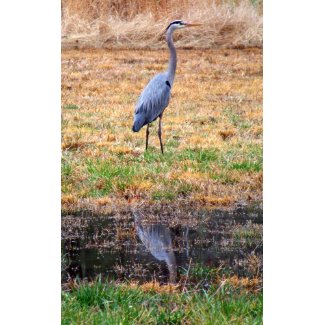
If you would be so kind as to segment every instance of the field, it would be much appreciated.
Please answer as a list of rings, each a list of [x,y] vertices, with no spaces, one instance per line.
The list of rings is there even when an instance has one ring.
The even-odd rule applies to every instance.
[[[262,4],[260,0],[219,1],[167,0],[104,1],[84,0],[80,1],[62,0],[62,6],[61,133],[62,159],[61,168],[62,234],[61,264],[62,290],[62,324],[144,324],[262,324],[263,231],[261,206],[263,185],[263,95]],[[150,126],[149,149],[145,151],[145,127],[138,133],[132,132],[134,108],[141,91],[154,75],[166,69],[169,56],[163,33],[166,26],[175,19],[204,23],[202,27],[175,31],[174,39],[178,55],[178,65],[170,103],[163,115],[163,139],[165,154],[161,155],[157,121]]]
[[[165,145],[165,155],[160,153],[156,122],[152,124],[149,140],[149,150],[145,152],[145,128],[136,134],[131,131],[135,103],[142,90],[153,75],[165,69],[168,58],[168,50],[109,50],[103,49],[63,50],[62,55],[62,210],[68,212],[86,209],[105,211],[117,211],[143,204],[150,206],[165,203],[179,206],[230,207],[239,202],[261,201],[262,194],[262,50],[258,48],[241,49],[179,50],[177,73],[170,103],[164,114],[163,123],[163,141]]]

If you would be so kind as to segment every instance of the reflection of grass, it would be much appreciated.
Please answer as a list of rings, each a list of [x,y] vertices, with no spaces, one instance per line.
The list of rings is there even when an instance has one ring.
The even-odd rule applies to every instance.
[[[235,285],[238,280],[234,279],[221,285],[213,286],[207,290],[186,292],[182,292],[174,286],[160,286],[158,283],[139,285],[127,285],[105,284],[99,281],[91,284],[85,284],[79,285],[71,291],[62,293],[62,324],[73,324],[77,323],[92,324],[170,324],[244,324],[262,324],[262,294],[238,290]]]
[[[262,143],[262,96],[261,51],[256,49],[240,51],[227,49],[227,51],[179,51],[180,62],[170,104],[164,113],[163,126],[163,140],[165,144],[165,154],[161,156],[157,131],[157,122],[150,127],[149,150],[145,152],[145,129],[135,134],[131,130],[135,102],[142,89],[154,73],[165,69],[168,53],[163,57],[157,51],[62,51],[62,195],[63,208],[76,209],[83,199],[95,206],[98,199],[109,198],[108,203],[114,201],[117,208],[121,205],[145,200],[148,204],[159,201],[181,199],[184,204],[228,205],[238,200],[261,199]],[[154,71],[148,68],[155,63]],[[67,64],[72,60],[74,65]]]
[[[251,224],[250,222],[243,226],[236,226],[232,232],[232,236],[234,240],[234,242],[241,245],[244,244],[245,246],[252,247],[253,245],[257,245],[261,242],[263,235],[263,229],[262,225],[255,224]]]
[[[210,283],[216,280],[218,276],[222,275],[220,274],[225,274],[225,270],[209,267],[202,264],[194,264],[196,265],[191,265],[187,270],[182,268],[181,273],[182,273],[182,277],[187,278],[188,283],[198,283],[201,281],[208,282]]]

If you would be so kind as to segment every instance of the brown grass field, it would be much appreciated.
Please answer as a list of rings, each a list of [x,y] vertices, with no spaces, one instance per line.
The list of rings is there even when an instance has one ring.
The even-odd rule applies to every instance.
[[[262,50],[258,48],[238,49],[179,49],[177,73],[170,103],[165,112],[163,122],[163,140],[165,144],[165,154],[161,156],[157,131],[157,122],[153,123],[149,140],[149,150],[145,153],[145,128],[136,134],[131,131],[135,103],[142,90],[152,76],[166,68],[168,57],[166,44],[164,50],[112,50],[102,49],[62,50],[62,211],[74,211],[82,209],[96,209],[107,211],[126,209],[138,205],[173,204],[179,206],[230,207],[240,201],[261,201],[262,194]]]

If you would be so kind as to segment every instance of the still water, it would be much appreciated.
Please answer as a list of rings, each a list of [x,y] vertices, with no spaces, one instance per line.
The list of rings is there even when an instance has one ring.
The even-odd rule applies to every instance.
[[[69,215],[62,217],[62,283],[77,278],[91,280],[99,275],[112,279],[145,281],[154,280],[162,282],[176,282],[182,274],[190,268],[198,265],[202,267],[222,268],[231,274],[242,276],[255,276],[257,271],[261,276],[262,270],[262,208],[239,208],[232,211],[204,211],[186,212],[175,215],[160,213],[152,214],[141,211],[133,211],[127,214],[121,215],[100,216],[84,212],[77,216]]]

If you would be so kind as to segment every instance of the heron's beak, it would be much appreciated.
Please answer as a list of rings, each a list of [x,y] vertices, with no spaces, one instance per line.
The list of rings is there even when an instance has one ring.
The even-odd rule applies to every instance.
[[[186,27],[191,27],[200,26],[204,24],[194,23],[186,23]]]

